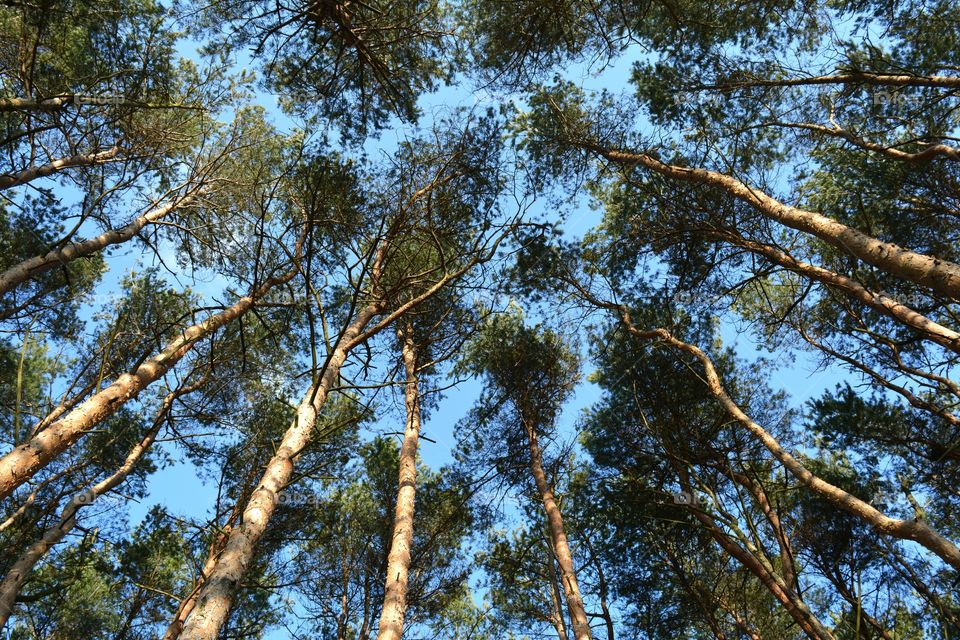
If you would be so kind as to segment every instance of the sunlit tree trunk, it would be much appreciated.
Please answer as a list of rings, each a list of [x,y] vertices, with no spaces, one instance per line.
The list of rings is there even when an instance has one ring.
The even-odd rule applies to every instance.
[[[137,217],[125,226],[107,231],[90,239],[69,243],[46,254],[33,257],[16,264],[0,274],[0,294],[6,293],[14,289],[20,284],[39,274],[64,265],[77,259],[97,253],[109,246],[118,244],[131,240],[147,225],[164,217],[173,211],[188,204],[194,199],[191,194],[174,200],[164,205],[156,207]]]
[[[17,559],[0,584],[0,630],[4,627],[12,612],[20,589],[38,562],[75,527],[77,514],[80,509],[91,504],[101,496],[121,484],[140,461],[152,445],[174,402],[177,398],[198,388],[202,382],[167,394],[149,431],[130,451],[121,465],[115,472],[86,490],[73,496],[62,512],[57,523],[46,530],[41,538],[28,547]]]
[[[161,640],[177,640],[180,636],[184,627],[184,623],[196,606],[197,598],[200,589],[216,563],[217,557],[216,549],[212,546],[206,562],[202,569],[196,585],[193,591],[185,598],[181,602],[175,614],[173,619],[168,626]]]
[[[524,424],[527,434],[530,453],[530,469],[545,508],[552,544],[561,572],[561,579],[570,616],[575,640],[590,640],[592,636],[576,575],[571,553],[564,530],[562,516],[542,465],[542,456],[538,441],[536,430],[525,419]]]
[[[57,456],[72,446],[94,427],[114,413],[127,402],[137,397],[147,386],[160,379],[189,352],[195,343],[248,312],[259,298],[279,284],[289,281],[297,273],[292,270],[285,274],[268,280],[253,293],[239,299],[235,304],[197,324],[190,326],[169,342],[160,353],[139,365],[133,372],[121,375],[111,384],[83,402],[32,437],[0,458],[0,500],[4,499]]]
[[[257,467],[252,467],[247,474],[243,484],[243,489],[239,492],[238,502],[234,505],[230,515],[224,523],[218,527],[209,546],[207,559],[195,581],[193,589],[180,603],[172,620],[163,635],[162,640],[177,640],[182,632],[186,620],[195,608],[200,590],[210,575],[223,549],[230,531],[241,514],[241,501],[248,496],[253,484],[257,479],[256,475]]]
[[[960,300],[960,265],[901,247],[893,243],[880,240],[827,216],[788,205],[730,175],[704,169],[667,164],[648,154],[609,149],[581,140],[578,144],[617,164],[638,165],[675,180],[719,188],[734,197],[749,204],[765,217],[791,228],[813,235],[842,251],[899,278],[927,287],[943,295]]]
[[[407,320],[404,327],[398,334],[402,342],[402,353],[406,374],[405,404],[406,410],[406,423],[399,461],[399,481],[391,546],[388,554],[384,598],[377,635],[378,640],[400,640],[403,633],[414,522],[416,483],[416,462],[421,421],[420,416],[419,381],[417,369],[417,349],[414,339],[412,322]]]
[[[79,154],[54,160],[43,165],[29,167],[16,173],[0,176],[0,191],[25,184],[37,179],[47,177],[70,168],[85,166],[94,166],[116,160],[121,153],[121,149],[115,146],[107,150],[86,154]]]
[[[253,559],[257,544],[263,535],[276,508],[279,494],[290,481],[296,459],[309,441],[319,412],[339,377],[340,370],[357,338],[377,312],[377,306],[369,305],[360,312],[339,339],[330,356],[320,380],[310,388],[297,410],[294,420],[285,433],[276,452],[267,464],[259,484],[246,504],[240,525],[231,531],[223,552],[200,591],[195,609],[186,621],[181,636],[187,640],[215,640],[226,622],[242,578]]]
[[[903,519],[891,518],[872,505],[817,476],[791,454],[765,429],[746,414],[727,393],[709,356],[697,347],[677,339],[665,329],[641,330],[634,326],[626,311],[621,310],[621,321],[631,334],[642,339],[661,341],[699,360],[705,371],[705,382],[710,391],[730,416],[741,424],[766,447],[787,470],[805,486],[835,506],[859,518],[881,533],[903,540],[911,540],[925,547],[955,569],[960,569],[960,549],[953,543],[920,519]]]

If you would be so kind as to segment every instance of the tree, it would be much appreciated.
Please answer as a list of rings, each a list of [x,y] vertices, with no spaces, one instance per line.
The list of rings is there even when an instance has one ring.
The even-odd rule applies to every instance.
[[[545,511],[550,538],[550,554],[555,555],[561,571],[559,581],[562,585],[575,639],[580,640],[592,637],[586,614],[574,564],[554,490],[546,475],[540,439],[551,431],[562,404],[572,390],[579,372],[577,358],[556,333],[525,327],[522,315],[515,311],[491,318],[478,337],[466,350],[463,369],[485,376],[488,386],[481,403],[472,413],[478,425],[462,456],[478,453],[472,449],[477,447],[505,471],[518,457],[526,444],[529,469]],[[496,447],[492,442],[506,442],[506,447]],[[484,441],[491,442],[484,451]]]
[[[0,9],[0,540],[0,618],[11,638],[196,639],[322,636],[344,640],[502,637],[844,640],[955,637],[960,631],[956,586],[960,562],[960,458],[958,162],[960,11],[955,2],[712,2],[352,0],[304,1],[7,0]],[[169,486],[195,480],[180,496]]]

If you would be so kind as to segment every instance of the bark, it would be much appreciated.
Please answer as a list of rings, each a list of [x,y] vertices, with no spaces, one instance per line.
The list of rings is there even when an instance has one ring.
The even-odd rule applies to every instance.
[[[710,231],[707,235],[765,257],[774,263],[802,276],[822,283],[832,288],[843,292],[878,312],[895,320],[915,330],[921,335],[954,352],[960,353],[960,333],[941,325],[898,301],[883,294],[872,292],[858,282],[851,278],[795,258],[787,253],[767,244],[749,240],[736,233],[728,231]]]
[[[524,425],[527,432],[530,454],[530,468],[545,508],[552,544],[561,572],[561,577],[575,640],[591,640],[592,635],[577,579],[571,553],[563,525],[562,516],[542,465],[542,456],[535,428],[525,421]]]
[[[175,614],[173,619],[168,626],[161,640],[177,640],[182,632],[186,620],[195,607],[199,591],[215,565],[218,555],[212,546],[206,562],[204,566],[193,590],[187,597],[182,600]]]
[[[843,84],[862,84],[874,86],[905,86],[951,88],[960,88],[960,77],[939,75],[923,76],[904,74],[893,74],[866,72],[865,71],[840,74],[790,78],[778,80],[750,79],[738,82],[700,87],[705,90],[729,90],[738,88],[757,87],[774,87]]]
[[[680,341],[664,329],[641,331],[634,326],[626,311],[621,310],[621,320],[631,334],[643,339],[659,340],[698,359],[704,368],[707,386],[730,416],[746,427],[773,455],[786,469],[804,485],[835,506],[861,519],[881,533],[900,539],[914,541],[925,547],[955,569],[960,570],[960,549],[953,543],[942,536],[923,521],[894,519],[881,512],[873,506],[815,475],[781,446],[779,442],[761,426],[752,420],[728,395],[710,358],[697,347]]]
[[[704,169],[667,164],[648,154],[607,149],[593,143],[581,142],[580,146],[593,151],[605,158],[618,164],[639,165],[672,179],[715,187],[747,203],[764,216],[788,227],[811,234],[844,252],[899,278],[910,281],[952,298],[960,300],[960,265],[906,249],[892,243],[882,241],[819,213],[787,205],[729,175]]]
[[[74,495],[63,510],[57,523],[45,531],[41,538],[28,547],[18,558],[0,584],[0,630],[2,630],[12,613],[20,589],[38,562],[75,527],[77,512],[83,507],[91,504],[97,499],[123,482],[152,445],[176,398],[191,392],[204,383],[202,382],[167,394],[150,429],[140,442],[131,449],[121,466],[112,474],[94,485],[90,489]]]
[[[406,374],[405,404],[407,417],[399,464],[399,481],[392,540],[388,556],[384,596],[377,636],[377,640],[400,640],[403,632],[414,522],[416,483],[416,464],[420,426],[420,409],[417,349],[414,339],[412,322],[407,320],[404,329],[398,333],[402,341],[402,353]]]
[[[893,146],[884,145],[868,141],[857,135],[838,126],[829,127],[810,123],[782,122],[773,122],[768,125],[805,130],[846,140],[856,146],[894,159],[911,163],[924,163],[941,156],[949,160],[960,161],[960,148],[952,147],[941,143],[928,145],[918,152],[905,152]]]
[[[168,343],[160,353],[142,363],[131,373],[122,374],[111,384],[85,401],[38,433],[0,458],[0,500],[4,499],[57,456],[72,446],[97,425],[127,402],[137,397],[146,387],[164,376],[197,342],[233,320],[242,316],[253,307],[256,301],[277,285],[291,280],[297,271],[291,270],[285,274],[270,279],[250,294],[239,299],[235,304],[197,324],[192,325]]]
[[[81,166],[92,166],[109,162],[117,158],[121,151],[119,147],[115,146],[107,150],[88,154],[79,154],[55,160],[40,166],[29,167],[19,172],[0,176],[0,191],[25,184],[39,178],[47,177],[65,169]]]
[[[72,104],[75,96],[67,95],[40,100],[29,98],[12,98],[0,99],[0,112],[19,111],[52,111],[61,109],[68,105]]]
[[[338,380],[340,370],[357,338],[379,310],[376,305],[369,305],[361,311],[338,340],[319,381],[311,387],[298,407],[294,420],[283,436],[279,447],[266,466],[258,486],[246,504],[240,525],[231,531],[224,550],[201,589],[195,609],[186,621],[181,636],[187,640],[215,640],[227,619],[242,578],[254,557],[256,546],[266,530],[277,504],[279,494],[290,481],[297,458],[309,441],[318,414],[327,399],[330,390]]]
[[[567,640],[567,627],[563,620],[563,607],[560,596],[560,586],[558,585],[556,576],[551,574],[550,581],[550,622],[557,633],[557,640]],[[555,574],[554,563],[553,556],[550,559],[550,573]]]
[[[383,301],[372,302],[362,309],[340,337],[328,358],[323,374],[298,407],[295,419],[282,438],[278,449],[267,465],[258,487],[247,502],[240,525],[232,530],[223,553],[201,591],[196,608],[185,624],[182,636],[188,640],[215,640],[226,621],[241,580],[254,555],[257,544],[265,532],[276,506],[278,494],[289,482],[299,453],[308,443],[318,413],[339,375],[340,369],[352,348],[361,344],[477,265],[492,258],[504,238],[504,234],[497,237],[486,251],[479,252],[463,266],[452,272],[447,272],[422,292],[394,309],[368,328],[376,315],[385,312]],[[384,257],[391,244],[385,241],[377,251],[370,270],[371,290],[379,292]],[[414,195],[414,199],[430,191],[426,188]]]
[[[713,517],[698,508],[691,508],[694,517],[702,523],[724,551],[757,577],[761,583],[782,605],[797,624],[811,640],[835,640],[835,636],[820,622],[798,595],[786,586],[782,579],[769,569],[753,554],[732,540],[716,523]],[[686,490],[690,490],[689,481],[685,473],[677,469]]]
[[[136,218],[125,226],[108,231],[90,239],[69,243],[44,255],[32,257],[9,268],[0,275],[0,294],[7,293],[34,276],[64,265],[76,259],[94,254],[109,246],[128,241],[137,235],[146,225],[164,217],[172,211],[187,204],[194,198],[190,195],[174,200],[163,206],[156,207]]]

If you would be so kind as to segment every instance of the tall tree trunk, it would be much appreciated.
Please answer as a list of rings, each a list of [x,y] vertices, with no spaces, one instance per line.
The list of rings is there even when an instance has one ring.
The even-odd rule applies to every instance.
[[[164,399],[160,409],[150,429],[140,442],[131,449],[121,466],[112,474],[87,490],[73,496],[62,512],[57,523],[46,530],[41,538],[28,547],[18,558],[0,584],[0,630],[2,630],[11,615],[20,589],[38,562],[75,527],[77,512],[83,507],[91,504],[98,498],[123,482],[152,445],[176,398],[193,391],[203,384],[205,378],[200,383],[169,393]]]
[[[123,227],[112,229],[90,239],[69,243],[44,255],[34,256],[15,265],[0,274],[0,294],[6,293],[15,288],[20,284],[39,274],[64,265],[76,259],[96,253],[111,245],[123,243],[133,238],[148,224],[164,217],[172,211],[189,203],[195,198],[192,194],[177,198],[163,206],[156,207],[136,218]]]
[[[419,381],[417,369],[417,352],[412,322],[408,319],[398,335],[402,341],[402,353],[406,374],[405,404],[406,410],[406,425],[399,460],[399,481],[391,546],[388,554],[384,598],[378,630],[377,640],[400,640],[403,632],[414,522],[416,483],[416,462],[421,421],[420,416]]]
[[[569,614],[571,618],[575,640],[591,640],[592,635],[576,576],[572,557],[564,530],[562,516],[542,466],[542,456],[538,442],[537,433],[531,424],[525,420],[524,425],[527,432],[530,454],[530,468],[545,508],[552,544],[561,572],[561,580],[565,594]]]
[[[81,166],[93,166],[113,161],[121,152],[120,147],[115,146],[107,150],[85,154],[79,154],[54,160],[44,165],[28,167],[14,174],[7,174],[0,176],[0,191],[25,184],[39,178],[47,177],[63,170]]]
[[[340,369],[361,333],[378,311],[378,306],[370,304],[361,311],[338,340],[320,380],[310,388],[297,410],[294,420],[285,433],[276,452],[267,464],[258,486],[247,502],[240,525],[231,531],[225,549],[201,589],[195,609],[187,619],[180,637],[188,640],[215,640],[227,619],[241,581],[254,556],[257,544],[265,532],[277,504],[278,495],[290,481],[297,458],[309,441],[319,412],[327,399],[329,391],[338,381]]]
[[[291,280],[297,271],[292,270],[283,275],[270,279],[254,292],[239,299],[235,304],[197,324],[193,325],[169,342],[160,353],[139,365],[133,372],[121,375],[111,384],[82,403],[35,435],[0,458],[0,500],[7,498],[10,494],[56,457],[80,440],[84,435],[130,400],[136,398],[142,390],[165,375],[193,346],[196,342],[249,311],[258,299],[275,286]]]

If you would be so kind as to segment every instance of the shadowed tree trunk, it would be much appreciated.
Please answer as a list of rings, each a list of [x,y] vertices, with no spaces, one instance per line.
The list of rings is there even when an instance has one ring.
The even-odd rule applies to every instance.
[[[548,540],[546,545],[547,555],[547,564],[549,575],[551,599],[551,623],[557,632],[558,640],[568,640],[563,614],[562,597],[560,591],[560,587],[558,583],[559,577],[556,568],[556,556],[548,535]]]

